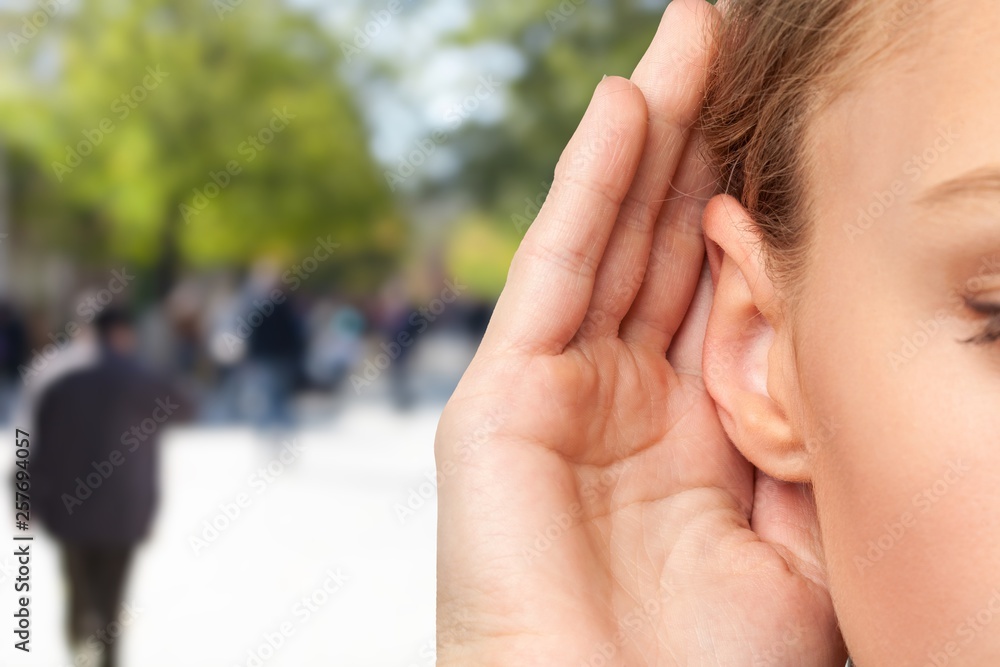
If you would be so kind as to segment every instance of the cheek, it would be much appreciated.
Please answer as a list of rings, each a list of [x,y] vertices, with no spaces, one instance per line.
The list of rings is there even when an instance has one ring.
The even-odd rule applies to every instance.
[[[870,286],[864,292],[841,284],[838,290],[827,290],[818,306],[803,312],[798,329],[798,361],[806,436],[815,452],[813,475],[832,592],[847,639],[860,664],[1000,664],[1000,402],[1000,350],[960,344],[948,329],[918,337],[921,319],[902,314],[894,303],[875,303]],[[924,342],[913,352],[904,341]],[[935,663],[932,657],[942,655],[949,661]]]

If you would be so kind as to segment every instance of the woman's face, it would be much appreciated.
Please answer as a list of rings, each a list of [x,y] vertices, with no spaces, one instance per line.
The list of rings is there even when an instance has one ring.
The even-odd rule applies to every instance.
[[[809,435],[814,439],[814,483],[834,599],[852,652],[859,665],[1000,665],[1000,341],[964,342],[990,331],[989,308],[996,310],[993,331],[1000,332],[1000,3],[990,0],[957,3],[911,0],[916,40],[818,118],[812,127],[814,246],[794,324],[798,367]]]

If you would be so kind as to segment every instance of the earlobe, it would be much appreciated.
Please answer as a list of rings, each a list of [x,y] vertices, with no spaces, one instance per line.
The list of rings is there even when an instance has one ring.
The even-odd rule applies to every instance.
[[[759,241],[750,216],[738,201],[728,196],[717,196],[709,204],[703,217],[715,289],[704,348],[703,369],[706,385],[717,406],[721,420],[731,440],[750,462],[771,477],[789,482],[806,482],[810,479],[809,458],[792,415],[792,403],[796,390],[794,356],[778,293],[767,273]]]

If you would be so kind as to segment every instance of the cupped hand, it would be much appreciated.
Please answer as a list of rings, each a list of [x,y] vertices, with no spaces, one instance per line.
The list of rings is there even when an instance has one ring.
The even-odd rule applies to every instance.
[[[699,217],[717,183],[700,159],[698,134],[692,131],[702,104],[715,9],[701,0],[675,0],[669,5],[654,41],[630,81],[610,76],[600,83],[581,124],[560,159],[548,199],[518,251],[484,341],[441,418],[435,445],[439,476],[438,664],[509,666],[838,666],[846,659],[825,581],[814,508],[808,489],[775,481],[758,473],[728,441],[702,379],[701,348],[712,291],[702,269],[705,252]]]

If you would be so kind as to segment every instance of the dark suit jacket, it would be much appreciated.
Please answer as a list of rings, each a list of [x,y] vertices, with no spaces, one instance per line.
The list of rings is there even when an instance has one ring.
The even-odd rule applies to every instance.
[[[67,375],[48,388],[39,401],[31,447],[30,465],[32,509],[51,532],[62,540],[95,545],[120,545],[137,543],[147,535],[158,500],[158,445],[163,429],[189,417],[190,408],[173,386],[129,360],[106,352],[96,365]]]

